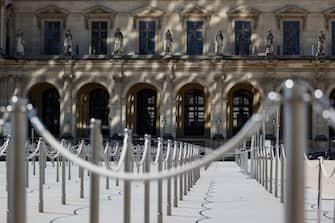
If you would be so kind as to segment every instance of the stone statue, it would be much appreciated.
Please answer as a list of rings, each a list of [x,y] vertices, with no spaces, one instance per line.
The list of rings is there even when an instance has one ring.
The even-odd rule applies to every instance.
[[[164,45],[165,53],[171,53],[172,51],[172,46],[173,40],[172,35],[170,31],[171,30],[167,30],[165,34],[165,40]]]
[[[67,30],[65,34],[64,45],[64,55],[69,56],[71,56],[73,52],[72,45],[73,45],[72,42],[72,35],[70,30]]]
[[[218,56],[219,55],[223,54],[223,46],[224,36],[222,31],[221,30],[216,34],[215,39],[215,52]]]
[[[114,34],[114,55],[120,55],[123,51],[123,34],[120,30],[120,28],[117,28],[115,33]]]
[[[268,30],[265,41],[265,55],[273,55],[274,49],[273,45],[273,41],[274,37],[271,31],[272,30]]]
[[[19,29],[16,35],[16,55],[20,56],[24,56],[24,47],[23,32],[20,30]]]
[[[324,56],[325,54],[325,35],[323,31],[321,30],[319,33],[318,39],[317,52],[315,56]]]

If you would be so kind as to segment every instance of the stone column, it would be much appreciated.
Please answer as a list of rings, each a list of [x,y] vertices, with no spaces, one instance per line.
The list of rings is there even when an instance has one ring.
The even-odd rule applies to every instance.
[[[125,125],[125,121],[126,111],[122,111],[122,81],[123,79],[121,75],[114,75],[113,77],[114,83],[112,86],[112,94],[110,95],[109,106],[109,110],[110,136],[112,136],[117,134],[121,134],[123,133],[123,129]],[[123,125],[123,121],[124,119],[124,123]]]
[[[73,126],[73,122],[75,118],[75,116],[73,112],[73,99],[72,95],[73,83],[74,75],[72,71],[72,64],[70,63],[65,64],[63,79],[63,88],[61,93],[60,94],[64,97],[61,97],[60,106],[60,120],[61,136],[66,138],[71,136],[74,137],[75,135],[75,127]]]
[[[215,76],[213,85],[215,86],[212,92],[211,93],[211,136],[216,138],[218,137],[222,138],[224,135],[225,130],[223,125],[225,120],[226,112],[223,108],[224,99],[222,94],[223,84],[225,77],[222,73],[217,73]]]
[[[162,136],[172,137],[174,134],[173,133],[173,129],[175,129],[173,125],[173,120],[174,116],[173,111],[173,105],[172,86],[174,79],[174,73],[173,64],[170,71],[164,76],[163,89],[161,93],[160,124],[161,130],[160,132]]]

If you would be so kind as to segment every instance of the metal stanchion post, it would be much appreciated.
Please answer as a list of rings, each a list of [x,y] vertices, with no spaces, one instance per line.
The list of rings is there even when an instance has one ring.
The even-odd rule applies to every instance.
[[[319,166],[318,173],[318,192],[317,209],[317,222],[320,223],[321,223],[322,201],[322,171],[323,157],[319,157],[319,163],[318,168]]]
[[[273,176],[273,148],[271,145],[270,150],[270,168],[269,172],[270,170],[269,181],[269,192],[272,193],[273,191],[273,184],[272,180]]]
[[[43,181],[45,173],[44,163],[45,157],[45,142],[40,137],[41,143],[39,153],[39,212],[44,212],[44,209],[43,188],[44,181]]]
[[[284,184],[285,180],[284,182],[285,170],[285,161],[284,156],[285,150],[284,152],[284,148],[282,145],[281,150],[281,154],[280,158],[281,162],[281,175],[280,179],[281,177],[280,190],[280,199],[281,203],[284,203],[284,186],[285,186]]]
[[[70,182],[71,178],[71,162],[72,161],[68,160],[68,179]],[[72,144],[70,142],[68,145],[68,150],[71,151]]]
[[[171,203],[171,180],[170,176],[167,180],[167,216],[171,216],[171,211],[172,210]],[[167,158],[167,170],[171,169],[171,163],[172,147],[172,141],[170,140],[168,140],[168,148],[169,154]]]
[[[284,134],[285,144],[287,147],[287,167],[286,174],[287,178],[286,183],[286,192],[285,215],[285,223],[304,223],[304,151],[306,151],[307,145],[307,106],[306,97],[307,91],[305,85],[288,79],[285,83],[284,92],[284,122],[285,130]]]
[[[157,183],[158,188],[157,193],[158,193],[157,200],[157,223],[162,223],[163,219],[163,214],[162,205],[163,201],[162,196],[162,181],[160,178]],[[163,142],[162,138],[158,138],[158,148],[157,153],[159,153],[158,160],[158,170],[159,172],[162,171],[163,159]]]
[[[59,182],[59,170],[60,162],[59,157],[60,159],[60,154],[58,154],[56,158],[56,182]]]
[[[98,165],[99,165],[100,161],[100,154],[102,149],[102,145],[101,126],[101,120],[91,119],[90,123],[91,135],[91,153],[90,160],[93,164]],[[98,223],[99,221],[99,175],[96,175],[98,174],[92,172],[90,176],[90,201],[89,222],[92,223]],[[71,166],[70,164],[69,162],[69,166]]]
[[[150,181],[145,181],[144,184],[144,222],[149,223],[150,223]],[[151,168],[151,136],[149,135],[145,135],[145,143],[144,145],[146,149],[147,147],[147,151],[144,164],[144,173],[149,173]]]
[[[26,205],[25,182],[25,154],[24,150],[25,146],[27,126],[26,107],[27,105],[26,100],[20,99],[17,97],[12,97],[11,102],[11,124],[12,122],[11,135],[12,139],[10,145],[10,168],[8,190],[8,198],[10,206],[8,207],[7,220],[10,223],[26,223]]]
[[[178,207],[178,176],[175,176],[174,179],[174,199],[173,204],[174,202],[174,207]],[[173,162],[175,168],[177,168],[178,164],[178,144],[176,140],[174,143],[174,152],[175,154]]]
[[[188,148],[188,143],[185,143],[184,146],[183,162],[184,166],[187,162]],[[186,197],[188,190],[187,185],[188,177],[188,173],[186,172],[182,175],[184,175],[184,194]]]
[[[126,149],[126,153],[124,163],[124,172],[132,172],[133,169],[132,162],[133,149],[131,137],[132,137],[131,130],[127,129],[125,129],[124,143],[124,147],[122,148]],[[124,188],[123,207],[123,223],[131,223],[131,182],[126,180],[124,182]]]
[[[280,107],[277,108],[276,117],[276,143],[275,147],[276,151],[275,158],[275,197],[278,197],[278,175],[279,167],[278,169],[279,159],[279,149],[280,125]]]
[[[183,200],[183,174],[180,174],[179,179],[179,199],[182,200]],[[180,143],[179,158],[179,166],[181,167],[183,164],[183,159],[184,149],[183,144],[185,143],[181,142]]]
[[[61,168],[62,172],[61,179],[61,185],[62,183],[61,192],[62,192],[61,199],[62,204],[65,205],[66,203],[66,176],[65,161],[65,157],[62,156],[61,159],[62,159],[61,162]]]

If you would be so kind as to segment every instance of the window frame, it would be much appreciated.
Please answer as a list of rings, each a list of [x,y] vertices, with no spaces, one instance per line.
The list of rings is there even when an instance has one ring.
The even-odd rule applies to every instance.
[[[249,19],[235,19],[231,22],[233,23],[232,27],[233,39],[233,47],[232,52],[233,50],[233,55],[239,56],[239,54],[236,54],[235,47],[236,41],[235,43],[236,37],[235,26],[237,22],[249,22],[250,24],[250,39],[249,54],[247,55],[241,55],[244,56],[252,56],[253,54],[254,40],[253,42],[254,35],[254,31],[255,25],[253,24],[253,20]]]
[[[158,28],[159,24],[157,20],[158,19],[146,18],[142,18],[137,20],[137,54],[142,56],[146,56],[155,55],[158,53],[158,34],[159,36]],[[154,34],[155,34],[154,41],[154,52],[152,54],[150,53],[141,54],[140,51],[140,43],[141,45],[140,38],[140,23],[142,22],[153,22],[155,23],[155,27]]]
[[[41,22],[41,30],[40,35],[41,40],[42,40],[40,44],[41,54],[47,56],[58,56],[63,55],[63,45],[64,39],[65,25],[63,20],[59,19],[42,19]],[[59,54],[47,54],[45,50],[46,50],[45,47],[45,23],[48,22],[60,22],[60,50]]]
[[[106,56],[111,54],[110,49],[111,51],[111,45],[109,41],[111,38],[110,34],[111,36],[110,28],[109,30],[110,25],[109,21],[105,19],[91,19],[88,21],[89,23],[90,40],[89,45],[89,55],[96,56],[102,56],[100,55]],[[107,26],[106,46],[107,47],[106,52],[106,54],[93,54],[93,44],[92,46],[93,40],[93,32],[92,23],[95,22],[106,22]]]
[[[280,39],[281,45],[281,51],[280,55],[288,57],[294,57],[303,55],[303,38],[302,40],[303,32],[303,22],[301,19],[297,18],[287,18],[289,19],[284,19],[282,20],[280,26],[281,24],[281,35]],[[285,55],[284,52],[284,22],[299,22],[299,54],[289,55]]]
[[[205,54],[205,30],[205,22],[200,18],[197,19],[195,18],[191,19],[187,19],[185,22],[186,36],[186,50],[185,54],[189,56],[201,56]],[[202,50],[201,54],[189,54],[188,49],[188,26],[187,26],[189,22],[197,23],[198,22],[202,22]]]

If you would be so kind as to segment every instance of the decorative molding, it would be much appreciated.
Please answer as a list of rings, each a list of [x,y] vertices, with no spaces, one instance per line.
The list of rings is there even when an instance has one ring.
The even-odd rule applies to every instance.
[[[194,19],[192,18],[204,20],[206,24],[208,24],[211,16],[211,12],[208,10],[198,5],[190,5],[181,11],[180,13],[181,19],[182,17],[183,24],[185,24],[185,20],[190,19]]]
[[[276,20],[278,29],[282,28],[281,27],[281,22],[285,19],[298,19],[302,20],[302,25],[303,29],[305,28],[306,18],[309,13],[308,11],[302,8],[293,5],[289,5],[279,9],[275,11],[274,10],[275,17],[276,15]]]
[[[330,20],[335,19],[335,7],[333,7],[324,11],[323,12],[324,17],[325,21],[325,26],[328,31],[329,27],[329,24]]]
[[[89,24],[90,20],[95,19],[104,19],[109,21],[110,23],[110,27],[112,30],[113,26],[113,22],[115,19],[116,13],[115,11],[104,6],[98,5],[95,6],[90,8],[84,11],[85,25],[87,29],[89,28]]]
[[[69,11],[60,8],[56,6],[51,5],[44,8],[40,9],[35,12],[37,19],[38,28],[41,28],[42,26],[42,21],[45,19],[58,19],[62,21],[63,23],[63,27],[65,28],[68,15],[69,15]]]
[[[135,30],[137,28],[137,24],[139,19],[153,19],[157,21],[158,23],[158,27],[160,30],[161,26],[161,20],[165,12],[155,7],[150,6],[146,6],[133,11],[132,16],[133,14],[133,26]]]
[[[239,7],[231,9],[227,12],[229,20],[231,21],[234,19],[248,19],[253,21],[253,25],[254,29],[256,29],[258,24],[259,19],[260,11],[251,7]]]

